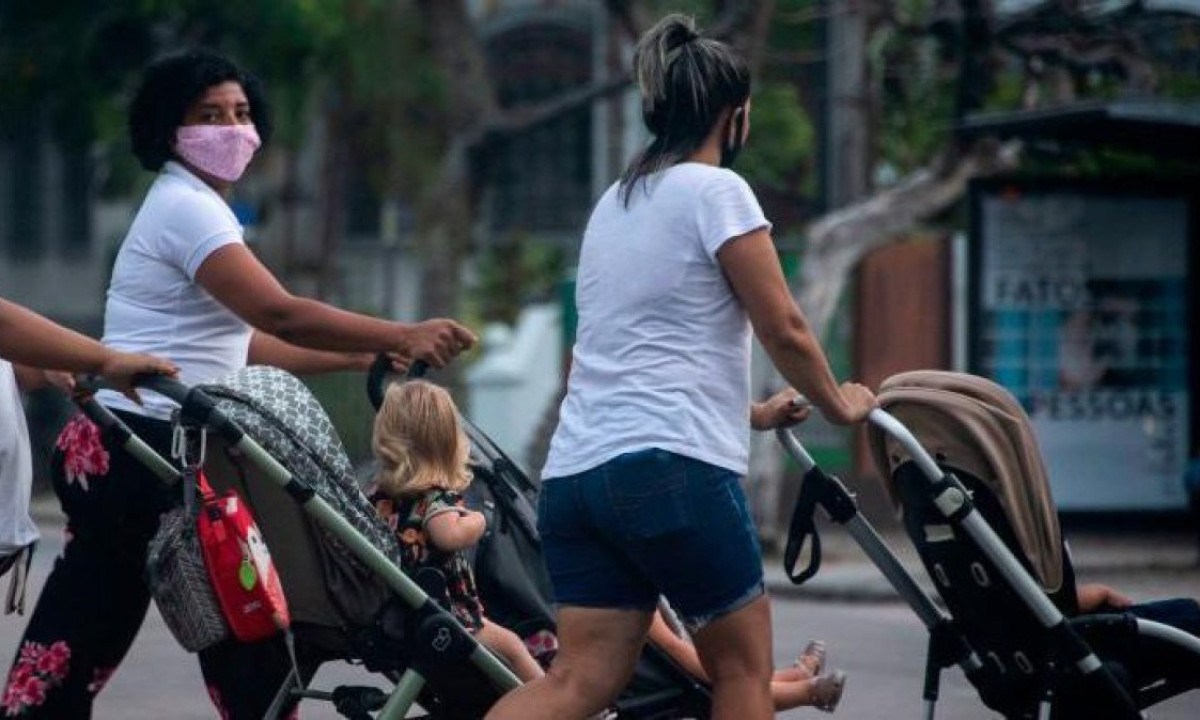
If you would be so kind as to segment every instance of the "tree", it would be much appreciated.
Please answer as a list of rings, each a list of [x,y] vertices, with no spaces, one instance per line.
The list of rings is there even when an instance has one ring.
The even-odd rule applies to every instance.
[[[965,142],[954,136],[951,129],[965,114],[989,106],[1030,108],[1042,102],[1061,103],[1075,99],[1093,88],[1103,90],[1114,80],[1120,94],[1142,94],[1156,88],[1156,69],[1132,21],[1154,15],[1134,3],[1113,10],[1093,12],[1077,2],[1053,0],[1036,4],[1019,13],[998,17],[991,0],[870,0],[868,13],[872,20],[867,46],[875,49],[868,105],[880,109],[874,145],[877,159],[904,173],[902,179],[849,206],[834,209],[808,226],[798,297],[818,335],[825,332],[851,272],[866,254],[941,216],[959,202],[970,179],[1016,168],[1021,149],[1018,143]]]
[[[449,79],[440,125],[447,130],[447,144],[433,179],[423,190],[417,215],[417,233],[425,265],[422,316],[454,315],[460,293],[460,268],[470,246],[471,226],[487,174],[485,165],[500,145],[574,110],[629,88],[631,79],[627,71],[606,81],[573,89],[537,104],[503,108],[498,103],[495,82],[488,72],[485,52],[464,0],[416,0],[429,40],[428,47],[443,77]],[[775,4],[772,0],[759,0],[751,2],[714,2],[709,9],[715,34],[732,39],[742,38],[753,62],[763,57],[765,31]],[[605,8],[631,41],[645,31],[656,8],[627,0],[606,0]]]

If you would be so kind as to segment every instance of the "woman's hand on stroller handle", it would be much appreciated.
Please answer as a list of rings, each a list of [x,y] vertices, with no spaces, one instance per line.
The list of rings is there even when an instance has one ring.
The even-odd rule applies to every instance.
[[[138,398],[130,393],[137,389],[149,390],[182,404],[191,390],[186,385],[178,380],[175,372],[169,375],[148,373],[136,374],[130,377],[128,387],[115,384],[99,374],[81,373],[73,376],[74,382],[73,395],[88,396],[103,389],[122,393],[139,402]]]
[[[440,318],[420,322],[406,327],[399,345],[393,352],[396,360],[401,362],[412,361],[423,361],[435,369],[441,369],[458,355],[474,346],[478,339],[468,328],[453,320]]]
[[[793,426],[807,419],[810,414],[812,405],[806,398],[789,387],[776,393],[766,400],[759,403],[754,403],[751,409],[751,427],[755,430],[766,430],[789,427]]]
[[[378,409],[381,405],[388,385],[395,376],[403,374],[406,379],[423,377],[430,368],[441,369],[457,356],[476,345],[477,338],[469,329],[454,320],[446,319],[433,319],[405,326],[400,346],[395,350],[378,354],[368,370],[367,393],[373,408]]]
[[[842,425],[850,425],[862,422],[877,405],[874,393],[864,385],[856,382],[844,382],[839,386],[836,407],[821,407],[822,413],[826,419],[835,424]]]
[[[388,386],[398,375],[402,375],[406,379],[422,378],[429,371],[429,364],[422,360],[418,359],[409,364],[400,363],[391,353],[379,353],[367,372],[367,394],[373,408],[377,410],[381,407]]]

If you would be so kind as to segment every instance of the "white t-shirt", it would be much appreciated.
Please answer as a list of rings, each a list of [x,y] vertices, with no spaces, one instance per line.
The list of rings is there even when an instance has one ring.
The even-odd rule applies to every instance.
[[[750,329],[748,319],[721,269],[715,254],[728,240],[770,226],[747,182],[730,170],[697,163],[681,163],[636,184],[626,208],[615,185],[609,188],[595,207],[584,234],[577,274],[576,300],[579,320],[570,376],[543,475],[548,478],[582,472],[626,452],[656,447],[745,474],[748,460]]]
[[[180,164],[169,160],[151,187],[120,248],[108,290],[103,343],[122,351],[150,353],[174,361],[180,367],[180,380],[189,385],[211,381],[246,365],[251,328],[194,281],[198,268],[211,253],[227,244],[242,243],[242,228],[227,203],[217,193]],[[155,394],[143,393],[143,409],[117,393],[105,392],[98,397],[108,406],[166,419],[175,404]]]
[[[40,534],[29,513],[32,482],[32,467],[29,436],[19,390],[11,364],[0,359],[0,556],[8,555],[37,540]]]

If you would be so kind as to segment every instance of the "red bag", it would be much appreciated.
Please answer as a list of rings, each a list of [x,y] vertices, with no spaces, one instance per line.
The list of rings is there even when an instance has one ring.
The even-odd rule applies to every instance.
[[[263,640],[289,627],[290,616],[279,578],[267,547],[248,507],[233,489],[218,496],[208,482],[202,471],[198,471],[197,481],[202,498],[197,527],[197,532],[207,570],[221,609],[235,638],[243,643]]]

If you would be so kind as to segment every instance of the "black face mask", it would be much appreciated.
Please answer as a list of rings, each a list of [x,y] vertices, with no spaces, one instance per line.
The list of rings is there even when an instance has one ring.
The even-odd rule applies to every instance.
[[[733,139],[727,139],[721,150],[720,167],[725,168],[730,168],[745,145],[744,139],[745,117],[745,108],[736,108],[733,113],[732,123],[733,127]]]

